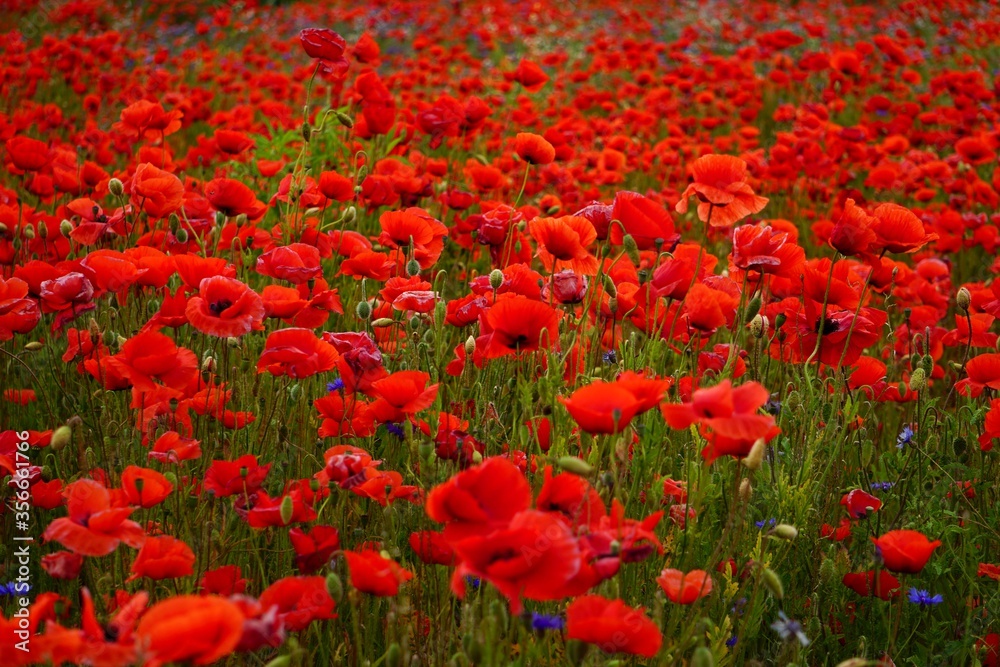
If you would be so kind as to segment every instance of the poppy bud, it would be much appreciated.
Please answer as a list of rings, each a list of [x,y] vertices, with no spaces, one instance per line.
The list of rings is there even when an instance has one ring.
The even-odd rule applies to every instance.
[[[339,577],[336,573],[331,572],[327,575],[325,583],[327,591],[331,598],[338,603],[341,601],[343,594],[343,585]]]
[[[393,642],[390,646],[386,654],[385,663],[387,667],[402,667],[403,663],[403,659],[402,650],[398,642]]]
[[[60,224],[60,234],[65,237],[67,237],[71,234],[74,229],[72,223],[68,220],[64,219]]]
[[[758,313],[754,317],[749,324],[749,328],[752,336],[757,339],[762,338],[768,328],[768,318]]]
[[[182,244],[187,243],[189,238],[187,230],[183,227],[179,227],[175,235],[177,241]]]
[[[617,314],[619,305],[616,297],[613,297],[609,299],[608,310],[613,314]]]
[[[967,288],[963,287],[958,290],[956,297],[956,303],[963,312],[967,312],[971,304],[971,293]]]
[[[751,300],[748,305],[745,317],[745,321],[750,322],[755,319],[759,312],[762,304],[760,296],[758,295]]]
[[[372,309],[370,304],[366,301],[362,301],[357,304],[355,312],[358,319],[365,320],[369,319],[372,313]]]
[[[602,278],[604,286],[605,291],[609,294],[610,297],[617,297],[617,288],[612,278],[607,274],[602,274]]]
[[[291,522],[293,515],[294,508],[293,504],[293,500],[290,495],[286,495],[282,500],[279,512],[283,524],[287,524]]]
[[[63,425],[56,429],[51,436],[50,447],[57,452],[70,443],[72,438],[72,431],[69,426]]]
[[[909,387],[911,391],[919,392],[925,389],[927,385],[926,373],[922,367],[914,368],[909,381]]]
[[[640,265],[640,259],[639,250],[634,237],[630,234],[625,234],[623,238],[623,244],[624,250],[631,262],[637,267]]]
[[[412,330],[416,330],[420,327],[421,321],[420,317],[417,315],[415,315],[409,319],[409,325]]]
[[[570,456],[564,456],[559,458],[556,462],[559,467],[567,472],[578,476],[585,477],[593,473],[593,467],[578,457]]]
[[[108,189],[111,194],[116,197],[121,197],[124,193],[124,187],[123,183],[120,179],[116,178],[111,178],[108,183]]]
[[[786,321],[787,317],[785,313],[779,313],[775,318],[775,329],[781,329]]]
[[[953,450],[956,455],[960,457],[964,454],[967,448],[967,444],[965,439],[961,437],[957,437],[953,442]]]
[[[33,341],[25,344],[24,349],[28,351],[32,351],[32,352],[41,350],[44,346],[42,342],[37,341]]]
[[[216,367],[215,358],[207,355],[203,360],[201,367],[202,372],[213,372]]]
[[[470,335],[465,342],[465,351],[467,355],[471,355],[475,352],[476,344],[476,340],[474,336]]]
[[[742,461],[744,466],[751,470],[755,470],[759,469],[762,463],[766,448],[766,444],[763,438],[758,438],[754,443],[749,453]]]
[[[390,318],[379,318],[372,321],[372,328],[382,328],[391,326],[394,324],[394,320]]]
[[[764,567],[762,571],[762,578],[764,584],[772,594],[775,597],[780,600],[784,598],[784,592],[782,583],[780,577],[772,570],[770,568]]]
[[[714,667],[714,657],[711,649],[705,646],[699,646],[692,655],[689,665],[692,667]]]
[[[344,112],[338,110],[335,113],[336,118],[341,125],[351,130],[354,126],[354,121],[349,115]]]
[[[168,471],[164,473],[164,478],[173,486],[176,487],[178,481],[176,475],[173,471]]]
[[[644,268],[637,271],[637,277],[640,285],[644,285],[649,280],[650,274],[647,269]]]
[[[30,226],[25,226],[22,230],[23,237],[29,240],[32,240],[37,236],[34,228]]]
[[[489,275],[489,282],[493,290],[497,290],[503,285],[504,277],[503,272],[499,269],[493,269]]]
[[[780,539],[791,541],[795,539],[798,535],[797,529],[791,525],[782,523],[777,525],[770,531],[772,535]]]
[[[801,398],[800,394],[796,391],[791,391],[787,396],[785,402],[785,407],[793,411],[797,409],[801,404]]]
[[[309,144],[312,134],[312,126],[307,122],[302,125],[302,136],[305,142]]]
[[[407,262],[406,267],[406,272],[409,277],[414,277],[420,275],[421,268],[419,263],[416,259],[412,259]]]
[[[838,573],[835,561],[831,558],[824,558],[822,562],[819,570],[821,581],[827,585],[834,585],[838,578]]]
[[[744,504],[748,504],[752,496],[752,486],[748,478],[744,478],[740,483],[739,492],[739,498]]]

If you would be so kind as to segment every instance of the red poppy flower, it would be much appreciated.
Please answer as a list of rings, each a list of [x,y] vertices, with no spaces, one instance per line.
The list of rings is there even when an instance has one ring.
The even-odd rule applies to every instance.
[[[132,508],[111,508],[109,491],[98,482],[88,479],[82,479],[67,485],[66,490],[68,516],[52,520],[42,536],[47,541],[55,541],[74,552],[86,556],[103,556],[112,553],[121,541],[134,548],[139,548],[146,539],[145,532],[137,523],[128,519],[132,512]]]
[[[955,387],[960,394],[976,398],[987,388],[1000,391],[1000,353],[986,353],[972,358],[964,365],[967,377],[956,383]]]
[[[257,364],[258,373],[267,371],[276,376],[288,376],[294,378],[303,378],[331,370],[336,366],[339,355],[332,345],[316,337],[311,330],[303,328],[287,328],[275,331],[268,335],[265,345]]]
[[[914,253],[928,243],[938,239],[938,235],[934,233],[926,233],[923,222],[907,208],[895,204],[887,203],[877,207],[873,213],[874,221],[872,228],[876,238],[871,247],[873,252]]]
[[[412,532],[409,539],[410,546],[422,562],[429,564],[451,565],[455,564],[456,558],[454,551],[442,533],[434,531]]]
[[[631,235],[640,251],[659,248],[669,251],[675,246],[680,237],[675,230],[672,216],[660,204],[636,192],[622,191],[616,194],[612,210],[612,220],[618,220],[621,224],[614,224],[609,227],[609,239],[616,245],[622,245],[625,233]]]
[[[163,462],[177,463],[201,457],[202,453],[199,440],[184,437],[175,431],[168,431],[156,439],[148,455],[149,458]]]
[[[57,551],[43,556],[41,560],[42,567],[48,575],[56,579],[73,580],[78,579],[84,560],[83,556],[69,551]]]
[[[263,608],[277,607],[279,616],[283,621],[287,630],[294,632],[304,630],[312,621],[336,618],[334,611],[335,603],[327,591],[325,576],[300,576],[298,577],[286,577],[275,582],[261,593],[259,601]]]
[[[518,133],[515,138],[514,143],[514,150],[526,163],[537,165],[545,165],[554,161],[555,157],[555,149],[545,138],[539,135],[531,133]]]
[[[522,609],[521,598],[540,601],[564,598],[565,585],[577,574],[582,562],[578,543],[568,526],[559,518],[551,514],[527,509],[514,515],[507,526],[486,534],[473,536],[452,543],[460,562],[452,577],[452,590],[460,597],[464,597],[465,578],[471,575],[490,582],[509,600],[512,614],[519,614]]]
[[[43,310],[47,312],[56,312],[70,309],[85,305],[93,298],[94,292],[93,284],[80,272],[70,272],[60,277],[42,282],[40,288],[40,294]]]
[[[128,465],[122,473],[121,482],[123,492],[129,504],[148,509],[161,503],[173,490],[173,486],[164,475],[154,470]]]
[[[585,595],[576,599],[567,607],[566,614],[567,618],[566,625],[567,637],[596,645],[606,653],[624,653],[651,658],[657,654],[662,644],[662,635],[656,624],[647,617],[641,608],[633,609],[620,600],[610,600],[598,595]]]
[[[606,514],[605,506],[599,495],[583,477],[568,473],[553,475],[551,466],[546,466],[544,472],[544,481],[536,502],[536,508],[540,511],[561,515],[571,528],[589,527],[596,529]]]
[[[113,129],[133,138],[156,140],[176,132],[181,126],[181,120],[183,113],[179,110],[165,111],[161,104],[147,100],[138,100],[122,110],[119,121],[113,125]]]
[[[882,501],[876,497],[860,489],[856,489],[849,492],[842,497],[840,502],[847,510],[851,518],[856,519],[865,518],[869,514],[879,510],[882,506]]]
[[[871,249],[876,240],[876,235],[873,229],[875,219],[867,214],[864,210],[856,205],[853,199],[846,199],[843,212],[834,225],[829,238],[830,246],[846,256],[871,258]]]
[[[351,585],[362,592],[378,596],[394,596],[398,594],[400,584],[413,578],[413,573],[403,568],[393,560],[383,557],[377,550],[364,550],[362,551],[344,551],[343,554],[347,561],[350,575]]]
[[[575,216],[564,216],[559,218],[536,218],[529,223],[529,232],[538,245],[537,254],[546,270],[550,272],[566,269],[585,275],[595,275],[599,267],[598,259],[590,252],[589,247],[597,238],[596,230],[586,218]]]
[[[255,329],[263,329],[262,322],[264,315],[264,307],[260,296],[245,284],[235,279],[222,276],[212,276],[202,280],[199,286],[199,293],[188,300],[185,313],[191,325],[200,332],[217,337],[236,337],[244,335]]]
[[[762,210],[769,199],[755,195],[748,181],[747,163],[738,157],[712,154],[703,156],[694,161],[690,167],[692,181],[682,194],[675,208],[678,213],[686,213],[688,206],[688,198],[694,194],[699,198],[698,218],[714,227],[727,227],[744,218]]]
[[[256,456],[247,453],[234,461],[214,460],[205,472],[203,486],[204,491],[213,493],[219,497],[227,497],[235,495],[250,495],[259,489],[272,465],[268,464],[262,466],[258,465]]]
[[[759,383],[749,382],[734,389],[728,379],[715,386],[693,392],[692,401],[681,404],[662,404],[661,410],[668,425],[675,429],[685,429],[696,423],[700,424],[702,433],[710,442],[701,453],[707,463],[722,455],[744,458],[758,439],[770,440],[779,432],[772,416],[758,414],[758,410],[770,399],[767,390]]]
[[[558,342],[558,326],[560,315],[558,311],[544,303],[518,296],[498,300],[480,319],[481,334],[477,341],[477,346],[483,350],[484,357],[489,359],[551,347]]]
[[[432,406],[438,392],[438,384],[427,386],[430,375],[421,371],[399,371],[372,383],[371,392],[378,397],[369,407],[378,422],[401,422],[408,416]]]
[[[198,665],[209,664],[233,652],[243,635],[244,616],[236,605],[224,598],[212,596],[178,595],[152,606],[142,617],[135,631],[136,642],[143,647],[147,667],[158,667],[170,663],[189,661]]]
[[[130,186],[130,196],[132,206],[139,210],[144,210],[151,218],[164,218],[180,209],[184,202],[185,189],[178,177],[149,163],[143,163],[136,168]]]
[[[887,533],[878,538],[871,538],[884,565],[889,571],[913,574],[918,573],[923,569],[935,549],[942,544],[939,540],[930,541],[921,532],[910,530],[895,530]]]
[[[482,464],[470,468],[454,476],[449,480],[433,488],[427,497],[426,512],[431,519],[445,524],[444,536],[451,542],[473,535],[484,534],[507,524],[515,514],[531,506],[531,489],[521,470],[508,459],[500,457],[492,457],[484,460]]]
[[[154,580],[183,577],[193,574],[193,568],[195,561],[195,556],[192,550],[185,542],[168,535],[147,538],[140,549],[131,568],[132,576],[126,581],[132,581],[142,577],[147,577]]]
[[[18,170],[31,172],[41,170],[51,159],[48,145],[36,139],[22,136],[14,136],[6,141],[6,148],[11,161]]]
[[[243,132],[223,129],[215,129],[213,137],[220,151],[228,155],[237,155],[248,149],[253,148],[255,144],[254,140],[252,139]]]
[[[120,352],[112,357],[105,358],[108,367],[130,381],[135,388],[141,391],[154,391],[158,386],[155,381],[173,389],[184,389],[198,373],[197,358],[191,350],[177,346],[171,338],[161,333],[153,331],[147,331],[135,335],[123,345]]]
[[[28,284],[23,280],[16,278],[5,279],[0,275],[0,342],[10,340],[15,333],[26,333],[30,331],[37,325],[41,318],[41,313],[37,301],[28,297]]]
[[[242,577],[241,567],[234,565],[226,565],[205,572],[199,583],[199,594],[204,595],[213,595],[230,596],[244,594],[248,581]]]
[[[204,187],[205,194],[214,209],[229,217],[234,217],[244,213],[250,221],[259,219],[266,213],[267,207],[263,202],[259,201],[253,191],[246,185],[236,180],[225,178],[217,178],[206,183]]]
[[[871,571],[856,573],[848,573],[843,576],[842,583],[859,595],[866,597],[876,596],[883,600],[888,600],[899,596],[901,587],[899,580],[886,570],[882,569],[878,571],[877,584],[875,571]]]
[[[592,434],[605,434],[620,433],[628,426],[640,407],[639,402],[632,392],[614,383],[607,383],[599,380],[578,389],[568,398],[558,397],[560,402],[565,406],[582,430]]]
[[[677,604],[688,605],[692,604],[700,598],[708,596],[713,591],[713,584],[711,576],[703,570],[692,570],[687,573],[674,569],[664,569],[658,578],[657,582],[670,600]]]
[[[343,78],[346,74],[349,67],[349,62],[344,55],[347,45],[343,37],[334,31],[326,28],[309,28],[300,31],[299,37],[301,45],[308,56],[318,61],[317,65],[323,73],[337,79]]]
[[[289,530],[289,537],[296,554],[294,559],[296,567],[302,575],[312,574],[328,563],[333,553],[340,548],[339,534],[336,528],[324,525],[315,525],[307,532],[299,528],[293,528]]]
[[[530,60],[522,59],[514,71],[510,74],[509,78],[519,83],[529,92],[538,92],[547,82],[549,78],[537,64]]]

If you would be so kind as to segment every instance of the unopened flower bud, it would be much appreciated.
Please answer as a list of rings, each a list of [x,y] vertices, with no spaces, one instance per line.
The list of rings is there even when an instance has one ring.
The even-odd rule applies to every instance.
[[[187,230],[183,227],[179,227],[175,233],[175,237],[178,243],[184,244],[189,240],[189,236]]]
[[[31,225],[27,225],[22,228],[22,233],[23,237],[29,240],[33,240],[36,236],[35,228],[30,226]]]
[[[498,290],[503,284],[504,280],[504,276],[503,272],[499,269],[493,269],[489,275],[489,282],[493,290]]]
[[[120,179],[116,178],[111,178],[108,183],[108,189],[111,194],[116,197],[121,197],[124,193],[124,187],[123,183]]]
[[[356,306],[355,312],[357,317],[362,320],[366,320],[370,318],[372,313],[372,309],[370,304],[366,301],[360,301]]]
[[[339,110],[335,112],[336,118],[341,125],[351,130],[354,126],[354,122],[352,118],[347,114]]]
[[[334,601],[339,603],[343,595],[343,585],[339,577],[336,573],[331,572],[327,576],[325,581],[327,592]]]
[[[290,495],[286,495],[282,500],[279,512],[283,524],[289,524],[292,520],[294,509],[293,500]]]
[[[24,349],[32,352],[41,350],[44,346],[43,342],[36,341],[32,341],[24,345]]]
[[[923,390],[927,387],[927,380],[925,371],[921,366],[912,371],[909,382],[910,391],[919,392]]]
[[[64,219],[60,224],[60,234],[65,237],[69,237],[72,232],[74,228],[72,224],[69,220]]]
[[[768,318],[758,313],[750,322],[749,327],[750,332],[753,337],[758,339],[763,337],[768,328]]]
[[[740,482],[739,494],[740,501],[744,504],[748,504],[751,499],[753,490],[749,478],[745,478]]]
[[[756,470],[760,468],[763,460],[766,448],[766,444],[763,438],[758,438],[754,443],[749,453],[742,461],[744,466],[751,470]]]
[[[838,578],[838,573],[836,563],[833,558],[824,558],[819,569],[820,578],[823,583],[827,585],[834,585]]]
[[[586,477],[593,473],[593,467],[578,457],[570,456],[564,456],[559,458],[556,462],[561,469],[574,475]]]
[[[610,275],[606,274],[602,274],[604,288],[610,297],[617,297],[617,287]]]
[[[406,264],[406,272],[409,277],[414,277],[419,275],[421,271],[420,265],[418,261],[414,259],[410,259]]]
[[[771,534],[777,538],[792,541],[798,536],[798,531],[793,525],[781,523],[777,525],[771,530]]]
[[[68,426],[64,425],[56,428],[51,437],[50,446],[54,451],[58,451],[62,449],[72,441],[72,429]]]
[[[963,312],[967,312],[971,305],[971,293],[967,288],[963,287],[958,290],[956,297],[956,303]]]
[[[381,328],[388,327],[393,325],[395,321],[391,318],[378,318],[372,321],[372,328]]]
[[[774,597],[780,600],[784,598],[784,592],[783,585],[780,578],[772,569],[764,567],[762,571],[762,579],[764,584]]]
[[[312,126],[307,122],[302,125],[302,136],[305,142],[308,143],[310,142],[312,134]]]
[[[344,211],[343,216],[343,220],[345,224],[349,225],[353,223],[356,219],[357,215],[357,210],[354,206],[350,206]]]
[[[466,354],[471,356],[475,352],[476,346],[476,340],[474,336],[470,335],[466,340],[464,346]]]
[[[744,321],[751,322],[754,320],[759,313],[762,303],[761,297],[758,295],[751,300],[748,305]]]
[[[623,238],[623,247],[626,254],[635,267],[638,267],[640,263],[640,256],[638,247],[634,238],[631,234],[625,234]]]

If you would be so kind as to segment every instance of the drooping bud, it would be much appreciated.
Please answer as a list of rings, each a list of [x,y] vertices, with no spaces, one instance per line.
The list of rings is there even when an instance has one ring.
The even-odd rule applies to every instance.
[[[797,529],[793,525],[781,523],[775,526],[771,531],[772,535],[780,539],[791,541],[795,539],[798,535]]]
[[[382,328],[391,326],[396,322],[391,318],[378,318],[372,321],[372,328]]]
[[[751,300],[748,305],[744,321],[751,322],[754,320],[759,313],[762,303],[761,297],[758,295]]]
[[[124,184],[120,179],[116,178],[111,178],[108,183],[108,187],[109,191],[113,196],[117,197],[121,197],[124,193]]]
[[[774,597],[780,600],[784,598],[784,592],[783,585],[779,576],[772,570],[770,568],[764,567],[762,571],[762,579],[764,584]]]
[[[971,305],[971,292],[965,287],[961,287],[956,294],[956,303],[963,312],[967,312]]]
[[[72,438],[72,429],[68,426],[64,425],[56,428],[51,437],[50,446],[54,451],[59,451],[71,442]]]
[[[24,345],[24,349],[32,352],[41,350],[44,346],[43,342],[36,341],[32,341]]]
[[[623,247],[626,254],[634,266],[638,267],[640,264],[640,257],[639,250],[634,238],[631,234],[625,234],[623,238]]]
[[[175,237],[179,243],[184,244],[189,240],[189,236],[187,230],[183,226],[178,228],[176,234],[175,232]]]
[[[311,125],[307,122],[302,125],[302,136],[305,142],[308,143],[310,142],[313,131]]]
[[[605,290],[610,297],[617,297],[617,287],[610,275],[606,274],[602,274],[603,285]]]
[[[335,113],[336,118],[341,125],[351,130],[354,126],[354,121],[349,115],[342,111],[337,110]]]
[[[352,224],[355,220],[357,216],[357,210],[354,206],[350,206],[344,211],[343,218],[344,223],[348,225]]]

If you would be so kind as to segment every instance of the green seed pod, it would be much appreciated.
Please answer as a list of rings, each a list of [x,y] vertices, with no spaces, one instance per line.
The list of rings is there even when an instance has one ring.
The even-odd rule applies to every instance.
[[[332,572],[327,575],[325,583],[327,592],[334,601],[338,603],[340,602],[343,596],[343,585],[339,577],[336,573]]]
[[[372,311],[371,305],[366,301],[360,301],[356,306],[355,312],[358,319],[363,320],[367,320],[371,317]]]
[[[113,196],[117,197],[121,197],[124,193],[124,184],[120,179],[116,178],[111,178],[108,183],[108,187],[109,191]]]
[[[499,269],[493,269],[489,275],[489,282],[493,290],[498,290],[503,284],[504,280],[504,276],[503,272]]]
[[[756,296],[749,302],[744,321],[749,323],[758,315],[762,304],[761,296]]]
[[[640,257],[639,250],[634,238],[631,234],[625,234],[623,238],[623,247],[626,254],[634,266],[638,267],[640,264]]]
[[[555,462],[561,469],[572,474],[583,477],[591,475],[594,471],[593,467],[578,457],[570,456],[562,456]]]
[[[28,351],[34,352],[43,349],[44,345],[42,342],[36,341],[32,341],[24,345],[24,349]]]
[[[700,646],[693,652],[690,663],[689,662],[690,667],[714,667],[714,657],[711,649],[705,646]]]
[[[68,426],[64,425],[56,428],[51,437],[50,446],[54,451],[59,451],[72,442],[72,429]]]
[[[780,578],[772,569],[764,567],[762,571],[762,579],[764,584],[774,597],[780,600],[784,598],[784,592],[783,585]]]
[[[286,525],[290,523],[292,519],[294,510],[293,500],[290,495],[286,495],[283,499],[280,506],[280,516],[282,523]]]

